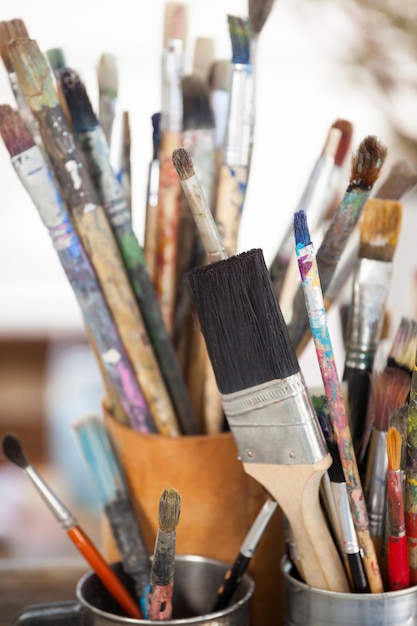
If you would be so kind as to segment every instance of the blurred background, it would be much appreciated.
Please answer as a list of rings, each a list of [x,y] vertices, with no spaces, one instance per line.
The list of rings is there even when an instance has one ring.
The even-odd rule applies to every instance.
[[[337,3],[326,0],[276,0],[258,41],[257,116],[252,167],[239,238],[239,251],[262,247],[267,262],[271,261],[286,229],[312,167],[320,153],[330,125],[338,118],[350,119],[354,128],[353,149],[367,135],[377,135],[389,149],[385,172],[393,160],[403,156],[417,166],[417,5],[407,0],[346,0]],[[17,178],[4,145],[0,141],[0,434],[10,431],[19,433],[31,462],[44,469],[52,484],[98,540],[100,520],[98,502],[71,431],[71,423],[87,412],[101,411],[102,383],[87,342],[79,308],[48,235],[33,204]],[[132,220],[139,242],[143,243],[148,168],[152,155],[152,115],[161,109],[161,68],[164,4],[162,0],[144,3],[73,0],[68,5],[48,0],[16,0],[1,9],[0,20],[23,19],[30,35],[44,51],[61,46],[68,65],[80,73],[95,107],[98,102],[97,65],[102,52],[115,54],[119,73],[119,106],[129,113],[131,130]],[[0,460],[0,555],[4,558],[36,559],[74,554],[75,550],[44,507],[21,471]],[[403,228],[394,263],[394,275],[388,303],[391,336],[403,315],[416,317],[415,291],[417,214],[415,193],[409,193],[404,199]],[[249,8],[244,0],[189,0],[186,71],[191,71],[196,37],[212,38],[216,59],[231,58],[231,47],[226,14],[246,16]],[[309,346],[299,360],[309,385],[318,385],[321,381],[315,355]],[[0,102],[16,105],[5,69],[0,65]],[[337,312],[332,313],[333,340],[339,365],[343,362],[343,349]]]

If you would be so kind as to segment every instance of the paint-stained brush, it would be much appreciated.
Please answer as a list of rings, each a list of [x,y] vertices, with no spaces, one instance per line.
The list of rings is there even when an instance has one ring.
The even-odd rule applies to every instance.
[[[132,580],[135,594],[145,618],[147,618],[150,569],[149,555],[138,522],[134,509],[130,500],[125,476],[109,435],[101,418],[95,414],[89,414],[72,423],[72,428],[84,459],[95,485],[117,547],[121,557],[123,570]]]
[[[319,483],[331,460],[302,374],[288,335],[285,323],[274,294],[262,250],[256,249],[190,271],[189,278],[198,316],[221,395],[224,410],[246,472],[265,487],[279,504],[290,523],[300,557],[301,573],[305,581],[315,587],[340,591],[349,591],[349,585],[340,557],[325,522],[319,499]]]
[[[410,585],[417,585],[417,492],[416,488],[417,482],[417,362],[416,359],[412,375],[408,408],[407,433],[406,462],[405,503],[406,534],[407,538],[408,552],[410,572]]]
[[[405,370],[411,377],[413,372],[417,347],[417,321],[411,318],[402,316],[392,343],[387,359],[387,365],[391,367],[396,367]]]
[[[10,461],[24,470],[55,517],[85,559],[89,564],[103,584],[124,610],[128,617],[139,619],[143,618],[139,605],[135,602],[117,576],[79,525],[70,510],[61,502],[36,469],[27,460],[21,444],[18,438],[10,433],[3,438],[2,447],[4,456]]]
[[[83,154],[77,147],[59,104],[51,77],[50,68],[36,41],[28,39],[12,41],[9,51],[19,82],[31,109],[37,119],[44,146],[76,229],[98,277],[105,297],[113,316],[123,344],[131,362],[155,423],[160,432],[174,436],[179,434],[179,428],[168,392],[162,380],[156,358],[148,337],[145,325],[124,267],[118,247],[103,207],[99,203]]]
[[[320,275],[321,289],[325,293],[348,240],[358,221],[362,211],[380,174],[387,152],[386,148],[375,136],[367,136],[360,144],[352,158],[350,180],[343,198],[328,227],[321,243],[316,253],[316,258]],[[288,326],[290,337],[297,354],[301,354],[299,347],[309,327],[308,317],[305,305],[302,285],[300,285],[295,295],[292,306],[292,316]]]
[[[44,224],[47,229],[64,270],[82,311],[86,325],[89,330],[89,340],[97,357],[106,382],[110,383],[109,400],[115,419],[143,432],[155,432],[155,427],[141,389],[138,384],[135,373],[122,343],[96,274],[73,225],[68,211],[44,153],[35,142],[21,115],[9,105],[1,105],[0,110],[0,134],[10,154],[11,160],[16,173],[35,205]],[[122,410],[118,410],[119,403]]]
[[[151,116],[152,126],[152,157],[149,165],[148,172],[146,196],[145,223],[144,244],[144,249],[145,259],[149,275],[154,285],[156,276],[156,250],[157,240],[158,218],[159,181],[160,171],[159,150],[160,140],[160,112],[156,112]]]
[[[170,620],[172,615],[172,600],[174,583],[175,563],[176,536],[181,510],[181,496],[174,488],[164,489],[160,497],[158,513],[158,528],[151,568],[148,616],[150,620],[163,621]]]
[[[110,148],[112,140],[112,131],[117,112],[118,101],[119,79],[118,62],[116,57],[113,53],[107,52],[103,52],[100,56],[97,66],[97,76],[99,99],[99,116],[100,123]]]
[[[89,173],[115,236],[127,274],[142,315],[146,330],[152,345],[164,383],[168,391],[178,420],[184,434],[196,434],[197,430],[196,422],[185,384],[177,360],[173,345],[164,323],[156,294],[147,270],[144,253],[134,232],[124,190],[113,169],[110,162],[108,146],[102,129],[94,112],[85,86],[77,72],[69,68],[65,68],[60,75],[61,86],[73,120],[75,141],[84,155]]]

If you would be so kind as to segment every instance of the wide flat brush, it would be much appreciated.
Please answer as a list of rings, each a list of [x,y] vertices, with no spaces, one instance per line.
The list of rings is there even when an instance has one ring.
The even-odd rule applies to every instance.
[[[352,159],[349,183],[342,200],[331,221],[316,254],[316,259],[320,275],[322,293],[325,293],[349,238],[357,223],[364,207],[379,176],[388,150],[375,136],[367,136],[360,144]],[[288,325],[289,334],[297,355],[300,355],[300,346],[309,327],[309,322],[304,300],[304,293],[301,283],[293,299],[291,320]]]
[[[149,554],[141,532],[135,512],[129,497],[126,479],[109,435],[101,418],[94,414],[89,414],[72,423],[72,428],[84,459],[95,485],[114,539],[122,560],[122,566],[125,573],[130,576],[133,583],[134,592],[145,618],[147,617],[150,570]]]
[[[77,147],[59,104],[51,77],[50,69],[36,42],[29,39],[20,39],[10,43],[9,52],[20,84],[31,109],[38,121],[43,142],[57,180],[77,231],[98,277],[105,297],[114,319],[123,344],[134,369],[137,378],[159,432],[175,436],[179,431],[172,403],[166,388],[161,382],[160,373],[155,354],[148,338],[145,325],[124,267],[118,247],[104,210],[99,202],[82,153]]]
[[[170,620],[172,615],[172,600],[174,583],[175,563],[176,536],[181,510],[181,496],[176,489],[163,489],[160,499],[158,514],[158,528],[151,567],[148,615],[150,620],[163,621]]]
[[[363,555],[364,567],[371,592],[376,593],[384,591],[376,553],[370,534],[368,514],[366,509],[360,475],[352,441],[345,405],[325,313],[319,273],[314,246],[311,240],[305,211],[294,213],[294,227],[295,245],[307,312],[325,393],[328,399],[329,414],[345,477],[353,519],[359,542]]]
[[[401,466],[402,434],[393,426],[388,429],[386,445],[388,461],[387,478],[388,531],[387,558],[388,562],[388,575],[391,591],[408,588],[410,583],[410,578],[407,543],[405,528],[404,488],[403,473]]]
[[[241,218],[244,206],[249,175],[251,151],[252,105],[253,92],[252,77],[252,68],[250,60],[251,27],[248,19],[229,15],[228,22],[232,47],[230,99],[227,125],[222,152],[222,163],[220,167],[216,200],[214,213],[219,230],[229,255],[237,253],[238,237]]]
[[[124,586],[89,538],[78,524],[74,516],[57,497],[38,472],[27,460],[20,442],[17,437],[11,434],[6,434],[3,439],[2,446],[4,456],[10,461],[24,470],[55,517],[82,555],[87,561],[103,584],[124,610],[129,618],[143,619],[143,615],[138,605],[130,595]]]
[[[155,427],[146,402],[142,393],[102,292],[100,283],[71,220],[70,215],[43,152],[35,142],[21,115],[9,105],[1,105],[0,110],[0,133],[10,154],[12,163],[17,175],[33,201],[50,236],[57,254],[82,311],[88,331],[88,337],[98,360],[105,382],[109,381],[110,391],[106,389],[111,409],[114,413],[115,419],[143,432],[155,432]],[[120,403],[121,411],[117,410]]]
[[[381,337],[384,314],[391,284],[393,268],[393,260],[400,234],[402,218],[402,204],[396,201],[371,198],[366,204],[359,220],[359,230],[360,236],[357,262],[353,277],[352,296],[345,348],[345,361],[343,379],[348,385],[348,397],[350,426],[355,449],[358,454],[360,448],[365,425],[370,386],[370,375],[373,369],[376,351]]]
[[[280,506],[289,521],[300,556],[301,573],[306,583],[318,588],[339,591],[349,591],[349,585],[340,557],[325,522],[319,499],[319,485],[323,474],[329,467],[331,460],[287,331],[286,326],[274,294],[262,250],[256,249],[192,270],[189,277],[198,316],[221,395],[224,410],[246,472],[265,487]]]
[[[171,398],[177,418],[185,434],[196,434],[197,430],[196,422],[184,380],[181,373],[171,339],[166,329],[156,294],[147,270],[144,253],[134,232],[124,190],[113,169],[110,162],[108,146],[102,129],[94,112],[85,87],[77,72],[66,67],[60,74],[60,82],[73,120],[75,141],[85,157],[89,173],[115,236],[127,274],[142,315],[160,370],[156,375],[161,375]]]

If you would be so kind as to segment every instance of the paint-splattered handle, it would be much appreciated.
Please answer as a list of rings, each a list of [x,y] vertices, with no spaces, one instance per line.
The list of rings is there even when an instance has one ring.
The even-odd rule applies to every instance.
[[[243,166],[230,166],[223,164],[220,170],[219,177],[219,183],[215,214],[215,219],[224,245],[229,256],[237,253],[239,228],[245,199],[248,176],[248,168]]]

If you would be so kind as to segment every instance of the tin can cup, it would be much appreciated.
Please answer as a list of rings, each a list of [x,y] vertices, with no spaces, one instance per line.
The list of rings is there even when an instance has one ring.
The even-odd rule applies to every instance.
[[[288,557],[284,556],[281,561],[281,566],[285,580],[285,626],[417,626],[417,586],[398,591],[390,591],[382,593],[340,593],[313,588],[300,581]]]
[[[244,575],[228,607],[220,611],[210,612],[216,599],[216,593],[229,566],[226,562],[196,555],[178,555],[176,559],[173,598],[173,618],[163,622],[169,626],[250,626],[250,603],[255,587],[253,580],[248,574]],[[162,622],[152,620],[136,619],[124,617],[120,608],[94,573],[88,572],[80,578],[76,586],[76,594],[77,602],[59,604],[55,603],[30,607],[19,615],[12,626],[33,626],[50,624],[55,626],[71,624],[71,626],[152,626]],[[122,580],[126,582],[120,562],[112,566]]]

